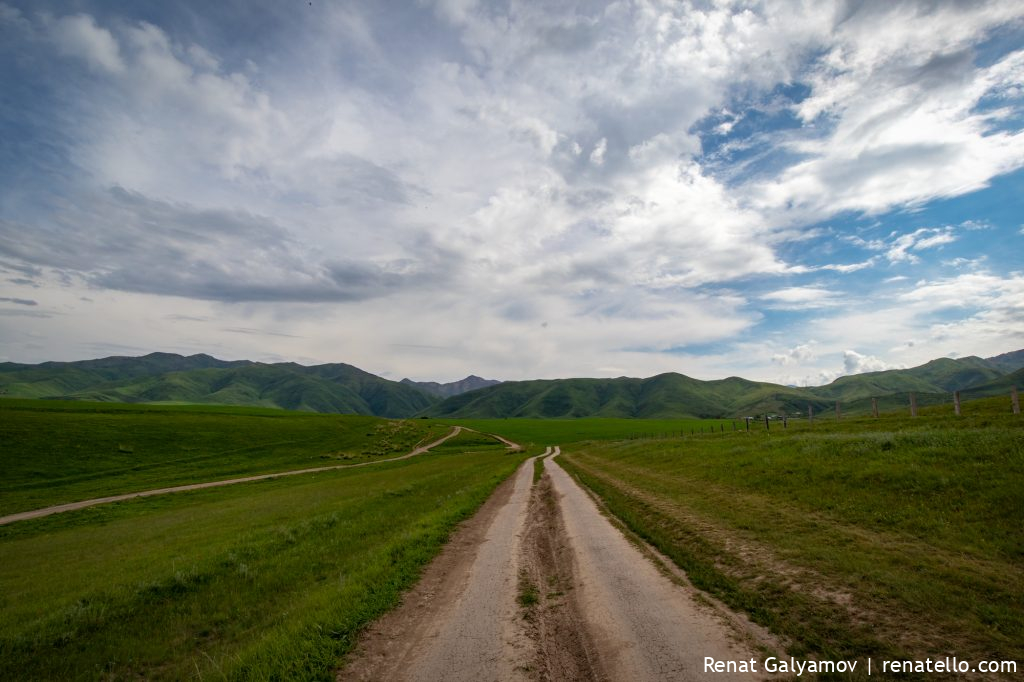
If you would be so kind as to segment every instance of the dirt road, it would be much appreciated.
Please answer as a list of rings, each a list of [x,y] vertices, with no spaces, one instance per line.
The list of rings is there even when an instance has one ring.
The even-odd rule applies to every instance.
[[[396,457],[352,464],[334,465],[215,481],[184,485],[97,498],[43,508],[0,517],[0,525],[80,509],[97,505],[144,497],[258,481],[288,476],[359,467],[407,459],[424,453],[459,434],[465,428],[456,426],[447,435],[431,443],[416,448],[407,454]],[[504,439],[498,439],[509,444],[514,445]]]
[[[544,477],[533,485],[533,459],[528,460],[457,533],[398,608],[370,627],[337,680],[596,680],[645,682],[704,679],[704,657],[737,661],[756,657],[749,645],[750,633],[736,633],[712,607],[697,603],[693,589],[674,583],[601,514],[596,504],[557,463],[558,447],[544,452]],[[744,675],[715,674],[716,679],[755,679]]]
[[[403,605],[374,624],[362,638],[360,648],[339,675],[338,680],[375,680],[478,682],[530,679],[520,665],[531,658],[530,646],[516,601],[521,537],[528,509],[535,457],[522,464],[514,476],[504,482],[475,516],[460,527],[439,556],[426,570],[419,583],[403,597]]]
[[[544,461],[545,468],[559,501],[567,536],[575,557],[578,590],[584,619],[590,629],[603,672],[612,680],[632,680],[637,682],[705,679],[704,658],[710,656],[717,660],[748,660],[756,655],[738,644],[735,637],[709,609],[697,604],[691,591],[674,583],[661,572],[600,513],[595,503],[551,457]],[[731,679],[757,679],[753,676],[733,675]],[[716,673],[714,679],[730,679],[727,675]]]

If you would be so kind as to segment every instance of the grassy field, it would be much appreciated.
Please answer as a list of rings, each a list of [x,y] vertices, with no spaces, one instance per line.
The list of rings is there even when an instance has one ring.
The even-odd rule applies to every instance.
[[[583,418],[575,419],[444,419],[437,422],[471,427],[485,433],[496,433],[523,445],[540,446],[571,443],[593,440],[619,440],[661,438],[671,435],[678,436],[711,431],[732,430],[734,425],[742,427],[743,422],[728,420],[667,419]]]
[[[477,434],[465,433],[432,453],[404,461],[123,502],[0,526],[0,679],[36,680],[155,679],[262,679],[327,680],[361,627],[395,604],[402,589],[412,583],[457,522],[470,515],[524,458]],[[416,421],[399,438],[375,419],[166,410],[104,410],[93,413],[59,406],[48,412],[5,409],[3,429],[48,456],[30,464],[16,461],[21,448],[5,448],[4,467],[17,474],[32,466],[58,471],[62,452],[76,445],[96,456],[70,460],[77,476],[102,490],[108,481],[134,489],[168,481],[182,443],[163,442],[179,438],[189,447],[221,447],[221,461],[193,456],[194,475],[214,476],[251,470],[250,455],[262,466],[282,467],[322,462],[321,454],[366,458],[389,453],[400,441],[403,452],[433,429],[446,433],[449,427]],[[134,454],[110,447],[129,440]],[[130,454],[151,466],[132,469]],[[68,483],[61,494],[87,490]],[[262,447],[240,447],[256,438]]]
[[[99,496],[254,474],[369,460],[404,454],[420,443],[444,435],[449,427],[426,420],[387,420],[374,417],[326,415],[257,408],[158,406],[0,399],[0,515]]]
[[[601,498],[613,514],[685,569],[694,583],[783,637],[791,654],[831,659],[876,656],[958,656],[961,660],[1024,659],[1024,419],[1009,413],[1008,399],[990,399],[965,404],[965,417],[954,418],[949,407],[925,408],[916,420],[902,415],[795,423],[751,430],[640,441],[592,441],[564,447],[563,466]]]
[[[682,566],[695,584],[775,631],[792,655],[804,657],[956,656],[973,660],[1024,659],[1024,419],[1008,414],[1008,399],[966,402],[963,418],[954,418],[949,406],[922,409],[920,418],[884,413],[881,418],[794,420],[734,432],[732,421],[593,419],[551,420],[389,420],[251,409],[0,401],[0,514],[98,495],[255,473],[376,459],[403,453],[459,424],[510,438],[528,447],[518,456],[481,433],[465,431],[428,454],[404,461],[105,505],[0,527],[0,679],[326,679],[362,626],[392,606],[460,519],[466,518],[526,456],[561,444],[563,465],[604,501],[611,513]]]

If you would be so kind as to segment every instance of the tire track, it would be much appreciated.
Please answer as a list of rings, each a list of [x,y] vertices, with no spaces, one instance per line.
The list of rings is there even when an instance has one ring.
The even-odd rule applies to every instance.
[[[554,461],[561,449],[548,447],[542,455],[545,470],[538,484],[532,483],[535,457],[529,459],[492,496],[478,514],[461,526],[438,558],[427,567],[423,579],[403,597],[403,604],[368,628],[336,680],[461,681],[497,682],[530,680],[677,681],[704,679],[704,657],[720,660],[748,660],[756,655],[722,615],[697,601],[695,589],[673,582],[602,515],[592,498]],[[716,678],[752,680],[756,675],[716,674]]]
[[[392,458],[352,464],[334,465],[281,472],[208,482],[176,486],[90,499],[22,512],[0,517],[0,525],[76,510],[98,505],[145,497],[259,481],[282,477],[360,467],[404,460],[425,453],[459,434],[465,427],[455,426],[447,435],[431,443],[416,448],[407,454]]]

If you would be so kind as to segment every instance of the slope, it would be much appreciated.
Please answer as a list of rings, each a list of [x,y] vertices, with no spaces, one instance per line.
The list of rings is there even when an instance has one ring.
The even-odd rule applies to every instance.
[[[630,418],[675,418],[680,417],[725,418],[764,414],[805,415],[809,407],[817,413],[832,409],[838,401],[848,413],[869,412],[872,398],[877,398],[881,409],[898,409],[907,404],[907,393],[914,392],[921,406],[951,401],[950,392],[961,389],[974,398],[1006,393],[1013,381],[987,360],[975,357],[957,359],[941,358],[915,368],[874,372],[842,377],[823,387],[801,388],[731,377],[723,380],[703,381],[675,373],[668,373],[645,379],[626,378],[604,379],[570,379],[509,382],[446,399],[425,411],[428,416],[456,418],[575,418],[588,416]]]
[[[113,358],[67,363],[44,363],[40,365],[4,365],[0,370],[0,396],[32,398],[56,398],[124,402],[148,402],[246,405],[318,412],[360,414],[399,418],[412,416],[431,405],[436,399],[421,390],[381,378],[349,365],[335,364],[307,367],[291,363],[265,364],[245,361],[227,362],[203,355],[184,357],[171,354],[152,354],[139,358]]]

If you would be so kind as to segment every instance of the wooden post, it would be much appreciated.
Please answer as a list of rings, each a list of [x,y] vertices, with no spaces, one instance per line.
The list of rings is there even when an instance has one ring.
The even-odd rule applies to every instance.
[[[1020,406],[1018,394],[1016,386],[1013,386],[1011,392],[1011,396],[1013,412],[1015,414],[1020,414]]]
[[[748,416],[749,417],[745,417],[746,427],[746,431],[749,432],[750,430],[750,417]]]
[[[960,392],[955,390],[953,394],[954,402],[954,408],[956,416],[961,416],[961,407]]]
[[[808,404],[808,421],[809,425],[813,425],[813,407],[809,402]]]
[[[912,392],[909,395],[911,414],[912,418],[917,416],[917,411],[916,394]]]
[[[840,403],[838,400],[835,405],[835,409],[836,419],[838,422],[841,418],[841,412]]]
[[[766,411],[764,419],[766,427],[766,431],[770,431],[769,418],[768,414]]]
[[[783,415],[783,423],[784,429],[788,428],[788,419],[786,415]]]
[[[877,419],[879,417],[878,406],[877,398],[872,398],[872,411],[873,417]]]

